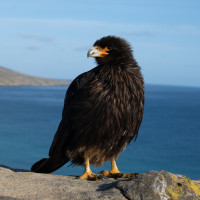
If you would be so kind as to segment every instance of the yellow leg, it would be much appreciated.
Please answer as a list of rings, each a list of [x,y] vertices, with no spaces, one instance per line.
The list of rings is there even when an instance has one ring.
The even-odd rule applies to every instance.
[[[120,176],[121,174],[121,178],[123,174],[118,170],[115,159],[113,157],[111,160],[111,170],[109,171],[106,170],[101,172],[103,176],[109,176],[109,174],[112,178],[115,174],[115,176],[118,175]]]
[[[107,170],[99,172],[104,176],[109,176],[113,178],[125,178],[136,177],[137,175],[137,173],[125,174],[121,173],[118,169],[116,163],[116,161],[113,157],[111,160],[111,169],[112,167],[111,171],[107,171]]]
[[[111,174],[122,173],[118,170],[115,159],[111,159],[111,168],[112,168],[110,172]]]
[[[100,178],[100,176],[93,173],[92,172],[90,168],[89,160],[88,156],[85,156],[85,170],[82,176],[79,177],[80,180],[99,180]]]

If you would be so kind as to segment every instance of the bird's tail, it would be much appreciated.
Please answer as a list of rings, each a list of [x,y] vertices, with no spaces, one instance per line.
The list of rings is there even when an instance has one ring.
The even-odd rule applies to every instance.
[[[58,169],[68,162],[70,160],[67,158],[62,158],[62,159],[58,157],[51,157],[47,158],[44,158],[35,163],[31,168],[31,171],[38,173],[50,173]]]

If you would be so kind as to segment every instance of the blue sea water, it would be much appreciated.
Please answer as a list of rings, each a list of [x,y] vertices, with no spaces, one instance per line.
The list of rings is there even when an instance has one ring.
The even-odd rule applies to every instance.
[[[200,88],[146,85],[144,116],[137,141],[130,144],[122,153],[117,161],[118,167],[121,171],[126,173],[135,172],[141,173],[153,170],[166,170],[173,173],[182,174],[194,179],[200,178]],[[30,169],[32,164],[42,158],[47,157],[50,146],[60,120],[63,106],[63,103],[67,86],[57,87],[0,87],[0,165],[5,165],[13,168]],[[81,175],[83,171],[83,167],[73,167],[68,164],[53,173],[55,174],[72,175]],[[110,169],[110,165],[108,161],[101,167],[91,169],[96,173],[103,169]]]

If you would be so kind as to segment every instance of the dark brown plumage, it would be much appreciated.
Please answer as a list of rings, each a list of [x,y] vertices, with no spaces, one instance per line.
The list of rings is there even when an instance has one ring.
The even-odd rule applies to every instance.
[[[90,163],[96,166],[102,164],[106,161],[111,160],[112,166],[112,170],[117,169],[114,165],[116,165],[115,161],[124,148],[130,143],[132,139],[137,137],[143,114],[144,104],[144,84],[140,69],[137,63],[133,57],[131,47],[124,39],[113,36],[106,36],[95,42],[94,47],[89,50],[88,57],[96,57],[97,66],[91,70],[80,75],[73,81],[67,90],[64,105],[61,122],[55,135],[49,153],[49,158],[40,160],[32,166],[32,171],[36,172],[49,173],[56,170],[67,162],[71,160],[74,165],[86,165],[85,173],[90,170],[88,166]],[[84,179],[83,174],[82,179]]]

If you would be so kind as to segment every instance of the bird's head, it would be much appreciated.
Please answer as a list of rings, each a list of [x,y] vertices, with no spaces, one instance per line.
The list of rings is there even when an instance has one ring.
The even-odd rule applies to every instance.
[[[106,36],[108,37],[104,37],[96,41],[91,49],[89,49],[87,56],[90,57],[95,57],[98,64],[102,64],[104,63],[108,64],[111,63],[113,64],[118,63],[121,61],[128,60],[132,59],[132,51],[130,46],[128,42],[125,40],[119,37],[113,36]]]

